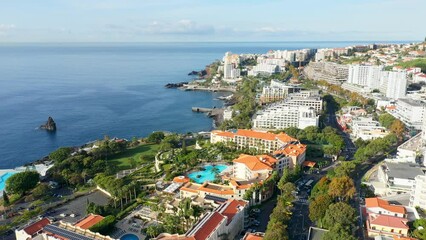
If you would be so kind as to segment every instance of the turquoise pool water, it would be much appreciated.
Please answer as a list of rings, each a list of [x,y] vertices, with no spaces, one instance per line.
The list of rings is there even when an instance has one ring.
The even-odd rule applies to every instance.
[[[6,173],[0,176],[0,193],[2,193],[5,188],[5,184],[7,179],[16,173],[12,172],[6,172]]]
[[[121,240],[139,240],[139,239],[136,235],[132,234],[127,234],[123,235],[120,239]]]
[[[215,165],[214,167],[211,165],[206,165],[208,166],[204,166],[204,170],[202,171],[200,171],[194,172],[188,175],[188,177],[197,183],[203,183],[207,181],[211,181],[215,180],[215,173],[213,172],[213,168],[219,169],[218,170],[219,174],[220,173],[226,169],[228,167],[225,165]]]

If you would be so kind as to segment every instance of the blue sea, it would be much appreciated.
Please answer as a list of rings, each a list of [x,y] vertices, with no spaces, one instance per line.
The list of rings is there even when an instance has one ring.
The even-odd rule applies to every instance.
[[[369,43],[365,42],[273,42],[259,43],[131,43],[49,44],[0,44],[0,169],[16,167],[41,158],[61,146],[76,146],[105,136],[129,138],[145,136],[154,131],[161,130],[184,133],[208,130],[212,130],[212,121],[202,114],[192,113],[191,106],[207,107],[222,106],[222,102],[214,99],[221,93],[197,92],[187,92],[175,89],[163,88],[166,83],[192,80],[187,74],[191,71],[203,69],[207,64],[222,58],[227,50],[236,53],[263,53],[273,49],[289,49],[335,47]],[[37,129],[51,115],[57,124],[58,130],[53,134]]]

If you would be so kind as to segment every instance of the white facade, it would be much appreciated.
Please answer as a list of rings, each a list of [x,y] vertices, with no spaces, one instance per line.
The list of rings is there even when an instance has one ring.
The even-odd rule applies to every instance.
[[[313,107],[303,106],[299,106],[286,103],[278,103],[258,112],[253,120],[253,128],[258,129],[281,129],[289,127],[295,127],[303,129],[309,126],[318,126],[319,116],[316,111]]]
[[[227,52],[223,60],[224,60],[223,72],[225,81],[226,80],[234,80],[240,77],[240,69],[237,68],[239,63],[239,56],[235,54],[231,54],[230,52]]]
[[[392,72],[388,71],[382,71],[380,81],[380,91],[385,94],[385,96],[392,99],[396,99],[403,98],[406,96],[407,84],[407,72],[405,71]]]
[[[313,108],[319,113],[322,111],[323,107],[323,102],[318,92],[312,91],[302,91],[298,93],[293,93],[288,95],[284,102],[290,105],[301,106],[311,107]]]
[[[426,209],[426,175],[417,175],[415,179],[415,183],[413,184],[411,193],[410,202],[410,206],[415,207],[419,207],[423,209]]]
[[[277,65],[264,64],[262,63],[263,64],[258,64],[248,71],[248,75],[251,76],[256,76],[259,74],[270,75],[280,72],[281,68]]]
[[[371,90],[376,89],[378,89],[380,85],[380,78],[382,70],[383,70],[383,66],[374,66],[354,65],[350,65],[349,68],[348,79],[347,83],[358,85],[365,87],[367,87]]]
[[[379,122],[375,121],[371,118],[356,118],[352,120],[352,124],[351,127],[352,131],[351,135],[355,138],[360,138],[364,140],[372,140],[374,139],[383,137],[387,135],[388,133],[384,127],[380,126]]]
[[[393,115],[395,117],[402,121],[407,127],[411,127],[415,129],[421,130],[422,129],[425,113],[426,104],[422,102],[417,100],[407,99],[398,99],[396,102],[396,109]]]
[[[270,86],[265,86],[262,91],[262,93],[260,97],[261,102],[265,103],[285,99],[290,93],[299,92],[301,87],[291,86],[286,83],[280,82],[276,80],[272,80],[270,84]]]

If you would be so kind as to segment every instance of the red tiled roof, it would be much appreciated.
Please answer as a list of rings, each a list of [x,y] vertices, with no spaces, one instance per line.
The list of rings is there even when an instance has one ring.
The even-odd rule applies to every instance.
[[[212,234],[218,225],[224,220],[224,216],[216,212],[213,212],[211,216],[209,218],[197,232],[196,231],[193,237],[197,240],[206,240],[210,234]]]
[[[366,198],[365,201],[365,205],[367,208],[374,207],[379,207],[395,213],[405,214],[406,212],[406,211],[405,207],[401,206],[394,205],[390,205],[387,201],[376,197],[377,198]]]
[[[231,200],[228,200],[226,207],[220,211],[220,213],[228,218],[227,221],[227,225],[231,222],[234,216],[240,211],[239,209],[240,207],[244,207],[247,203],[241,200],[229,199]]]
[[[408,220],[404,218],[402,218],[391,216],[383,215],[379,215],[375,218],[373,218],[370,214],[370,225],[372,224],[382,226],[397,228],[404,229],[409,229],[409,228],[406,223],[408,222]]]
[[[44,228],[46,226],[51,223],[49,219],[45,218],[42,219],[28,226],[23,229],[28,235],[32,235],[38,232]]]
[[[90,228],[104,219],[104,217],[99,215],[92,214],[88,215],[88,216],[77,223],[74,225],[77,227],[79,227],[83,229],[88,229]]]

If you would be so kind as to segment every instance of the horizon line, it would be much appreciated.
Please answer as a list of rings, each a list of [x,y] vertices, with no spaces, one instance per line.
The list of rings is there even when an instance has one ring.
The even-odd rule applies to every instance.
[[[361,42],[378,43],[400,43],[398,42],[410,43],[425,42],[421,40],[292,40],[290,41],[92,41],[34,41],[30,41],[26,42],[22,41],[14,42],[0,42],[0,46],[2,44],[74,44],[84,44],[107,43],[115,43],[120,44],[120,43],[124,44],[135,43],[139,44],[144,43],[295,43],[299,42],[308,43],[340,43],[344,42],[351,43]]]

